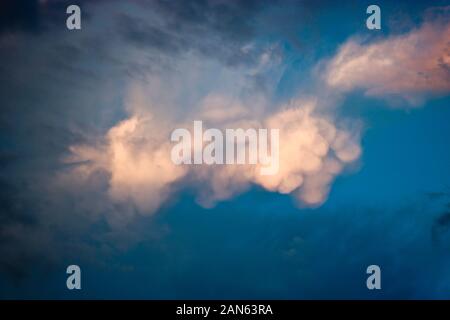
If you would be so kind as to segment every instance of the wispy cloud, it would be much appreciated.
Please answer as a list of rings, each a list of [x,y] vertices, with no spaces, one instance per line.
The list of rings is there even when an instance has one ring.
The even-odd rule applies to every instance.
[[[422,25],[405,34],[393,36],[373,42],[366,42],[362,39],[356,37],[349,40],[342,45],[336,55],[327,64],[325,71],[325,82],[331,87],[344,92],[356,89],[362,89],[367,96],[371,96],[383,98],[402,97],[412,105],[418,105],[429,95],[437,95],[446,93],[450,91],[450,8],[442,8],[431,16],[427,16]]]

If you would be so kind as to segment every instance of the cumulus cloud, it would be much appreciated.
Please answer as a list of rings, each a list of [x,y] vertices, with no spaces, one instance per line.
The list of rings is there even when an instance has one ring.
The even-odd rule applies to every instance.
[[[355,89],[362,89],[367,96],[384,97],[401,96],[413,105],[419,104],[424,97],[430,94],[438,95],[450,91],[450,8],[445,8],[437,11],[432,17],[428,16],[422,25],[405,34],[393,36],[374,42],[365,43],[362,39],[352,38],[343,44],[337,53],[327,64],[324,77],[327,85],[338,90],[346,92]]]
[[[307,205],[314,205],[321,204],[326,198],[330,184],[336,175],[340,173],[346,165],[358,159],[361,153],[359,142],[359,129],[352,130],[345,128],[339,128],[339,122],[314,113],[316,105],[315,101],[299,101],[295,100],[279,112],[270,116],[266,121],[268,128],[280,128],[280,171],[274,176],[255,176],[256,181],[268,190],[277,191],[281,193],[290,193],[296,191],[297,198]]]
[[[270,191],[294,195],[302,205],[315,206],[325,201],[332,181],[347,165],[358,159],[361,153],[359,142],[359,128],[348,129],[330,116],[321,115],[315,112],[317,102],[313,100],[303,101],[298,99],[277,107],[270,113],[251,114],[244,103],[238,99],[216,94],[208,94],[199,103],[200,107],[185,120],[178,122],[169,121],[163,124],[151,115],[152,100],[148,100],[148,108],[129,106],[130,117],[110,129],[104,140],[106,151],[100,148],[98,154],[82,152],[93,148],[74,147],[73,151],[78,154],[79,159],[89,160],[89,165],[93,164],[92,159],[103,159],[104,169],[110,173],[109,192],[112,201],[121,202],[132,201],[143,214],[154,213],[164,202],[168,201],[176,183],[182,181],[197,190],[197,201],[205,207],[211,207],[218,201],[224,200],[246,190],[253,184]],[[201,119],[210,127],[222,129],[231,128],[264,128],[280,130],[279,171],[274,175],[260,175],[260,165],[175,165],[170,158],[172,144],[169,142],[170,128],[185,128],[192,131],[192,120]],[[135,102],[141,99],[129,98],[128,101]],[[132,90],[131,94],[138,94],[139,91]],[[266,105],[260,101],[260,106]]]

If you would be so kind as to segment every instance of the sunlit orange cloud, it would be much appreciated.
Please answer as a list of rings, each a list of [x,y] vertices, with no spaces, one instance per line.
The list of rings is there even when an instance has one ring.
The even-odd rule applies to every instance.
[[[442,8],[440,16],[429,17],[420,27],[405,34],[390,37],[371,43],[365,44],[362,39],[352,38],[343,44],[336,55],[326,64],[325,82],[331,87],[343,91],[349,91],[355,89],[363,89],[368,96],[387,97],[397,95],[402,97],[414,105],[419,105],[423,97],[429,94],[442,94],[450,91],[450,19],[449,8]]]
[[[170,128],[183,127],[189,128],[189,121],[162,125],[152,114],[150,110],[145,112],[142,107],[128,106],[132,113],[129,118],[119,123],[109,130],[101,147],[91,148],[80,146],[71,149],[79,159],[91,159],[89,163],[76,169],[85,172],[100,169],[110,172],[110,182],[109,193],[112,200],[119,202],[127,201],[132,203],[143,213],[153,213],[166,201],[170,201],[175,183],[185,180],[196,190],[198,203],[206,207],[211,207],[218,201],[228,199],[248,189],[252,184],[260,186],[269,191],[287,194],[293,194],[302,206],[317,206],[326,200],[332,181],[346,166],[359,158],[361,151],[359,144],[359,130],[349,130],[336,124],[335,120],[315,113],[316,100],[294,100],[280,107],[278,111],[258,119],[246,111],[245,106],[240,102],[221,95],[207,95],[202,102],[195,117],[207,120],[210,126],[220,128],[259,127],[280,129],[280,144],[279,173],[267,176],[261,175],[258,165],[174,165],[171,159]],[[142,99],[132,98],[126,99],[132,104]],[[131,95],[141,95],[138,90],[130,90]],[[231,106],[230,113],[222,112],[227,106]]]

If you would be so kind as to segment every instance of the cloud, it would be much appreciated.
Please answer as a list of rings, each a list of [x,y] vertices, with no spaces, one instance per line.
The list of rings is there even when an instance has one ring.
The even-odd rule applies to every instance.
[[[358,126],[351,127],[319,106],[316,100],[293,99],[287,104],[272,102],[272,94],[284,69],[283,50],[275,43],[260,43],[252,39],[255,35],[249,17],[254,15],[260,4],[250,2],[238,7],[232,2],[198,1],[179,11],[179,4],[155,1],[148,5],[142,2],[118,15],[113,21],[120,31],[121,41],[131,45],[123,53],[139,67],[139,75],[132,69],[133,78],[126,82],[127,92],[123,103],[128,117],[109,128],[107,133],[85,144],[72,144],[70,162],[80,164],[72,169],[75,175],[88,176],[100,170],[109,174],[108,195],[113,203],[125,203],[135,207],[140,214],[152,214],[171,199],[180,187],[193,189],[199,203],[207,207],[243,192],[255,184],[273,192],[292,193],[301,205],[316,206],[324,202],[334,178],[360,157],[361,151],[359,144],[360,130]],[[175,166],[170,160],[170,131],[177,128],[191,128],[193,120],[203,120],[209,128],[268,128],[280,129],[280,172],[274,176],[260,177],[258,166]],[[150,19],[137,8],[151,9],[155,19]]]
[[[410,47],[431,60],[442,49],[444,37],[437,38],[435,28],[448,38],[448,23],[428,23],[406,35],[395,37],[369,45],[351,39],[330,62],[327,75],[333,74],[335,78],[315,92],[316,97],[307,100],[293,96],[288,103],[278,102],[275,92],[280,85],[280,79],[287,65],[282,46],[276,40],[285,29],[286,13],[289,18],[289,35],[298,37],[293,27],[298,25],[297,12],[315,13],[316,2],[306,2],[309,11],[294,3],[287,7],[279,6],[276,20],[267,20],[272,14],[265,1],[137,1],[133,2],[111,1],[82,2],[83,31],[70,33],[65,29],[65,1],[48,1],[39,3],[30,1],[30,7],[16,4],[10,18],[0,23],[0,74],[4,82],[0,89],[1,102],[0,197],[0,267],[18,270],[32,258],[79,256],[80,252],[111,252],[113,247],[153,234],[154,230],[135,232],[129,221],[137,221],[140,215],[154,215],[164,204],[172,203],[180,190],[194,194],[201,205],[210,207],[256,186],[274,192],[292,194],[302,206],[317,206],[325,201],[334,179],[361,157],[360,126],[347,121],[322,105],[324,92],[333,91],[345,92],[359,87],[376,96],[390,94],[382,79],[389,79],[397,95],[413,96],[404,82],[398,67],[392,72],[377,65],[368,81],[350,61],[360,61],[372,51],[381,52],[380,46],[390,49],[386,42],[393,46],[392,57],[397,65],[429,72],[430,82],[418,82],[427,91],[438,94],[437,85],[446,88],[447,82],[442,82],[448,63],[444,56],[439,67],[435,64],[415,66],[422,59],[413,52],[395,50],[397,44],[410,43],[414,37],[431,47]],[[224,128],[243,127],[271,127],[281,129],[280,170],[279,175],[262,177],[255,166],[214,166],[180,167],[171,163],[169,137],[172,129],[191,126],[193,120],[204,120],[208,127]],[[326,105],[337,105],[337,100],[331,94]],[[377,70],[386,71],[386,77],[379,74]],[[257,14],[265,11],[263,18]]]
[[[185,174],[185,168],[174,165],[170,159],[170,143],[166,140],[159,140],[154,133],[163,132],[162,128],[158,126],[158,122],[149,118],[139,118],[133,117],[122,122],[110,130],[108,134],[111,179],[109,191],[113,199],[125,201],[129,199],[133,201],[141,211],[153,211],[159,208],[160,204],[167,199],[170,184],[179,179]]]
[[[168,57],[178,56],[190,52],[219,60],[228,66],[235,66],[243,64],[254,64],[259,55],[258,49],[246,47],[254,38],[258,31],[252,22],[268,3],[264,1],[235,1],[197,0],[187,3],[183,1],[155,1],[137,1],[135,6],[125,6],[120,14],[113,15],[113,21],[123,41],[139,49],[151,50]]]
[[[269,117],[266,121],[268,128],[280,128],[280,169],[277,175],[269,176],[257,176],[255,180],[268,190],[277,191],[281,193],[290,193],[295,191],[298,199],[307,205],[317,205],[323,203],[328,195],[329,187],[335,176],[341,172],[346,165],[358,159],[361,154],[361,149],[359,143],[359,128],[353,130],[338,127],[339,121],[313,113],[317,103],[313,101],[298,101],[294,100],[279,112]]]
[[[335,56],[326,65],[324,78],[327,85],[335,89],[345,92],[361,88],[367,96],[382,97],[391,97],[400,96],[413,105],[417,105],[428,95],[437,95],[446,93],[450,91],[450,25],[448,18],[450,14],[448,7],[438,11],[439,15],[434,15],[434,19],[428,18],[420,27],[416,28],[405,34],[392,36],[375,42],[364,43],[362,39],[352,38],[343,44]]]
[[[2,2],[2,21],[0,25],[0,77],[5,80],[0,88],[1,103],[0,180],[0,270],[22,277],[35,261],[60,263],[75,256],[81,260],[100,255],[105,256],[138,240],[159,234],[158,225],[154,230],[136,231],[138,216],[153,213],[176,194],[176,183],[187,180],[185,169],[168,162],[170,125],[187,119],[204,95],[211,91],[237,96],[241,90],[252,92],[258,90],[262,72],[272,66],[262,55],[278,58],[274,47],[252,43],[252,27],[245,21],[232,20],[232,16],[239,14],[240,6],[230,3],[220,6],[210,9],[210,2],[189,3],[208,21],[186,18],[172,20],[169,8],[156,15],[158,1],[139,1],[125,4],[120,1],[81,1],[83,28],[81,32],[68,32],[65,25],[65,8],[71,1],[50,0],[45,2],[29,1],[25,5],[12,1]],[[167,47],[147,36],[156,30],[162,31],[154,37],[170,34]],[[148,32],[143,38],[133,38],[133,31]],[[178,8],[178,14],[183,14],[183,2],[169,4]],[[245,17],[251,17],[253,7],[246,4]],[[217,119],[221,116],[216,112],[211,117]],[[158,20],[144,19],[158,15]],[[248,31],[239,33],[240,25]]]
[[[289,194],[293,193],[301,205],[316,206],[325,201],[332,181],[347,166],[358,159],[361,153],[359,142],[360,128],[348,128],[335,118],[315,113],[316,101],[293,100],[289,104],[276,107],[275,111],[252,113],[239,98],[210,93],[199,102],[200,107],[180,122],[153,117],[151,105],[158,105],[160,101],[147,100],[146,109],[141,97],[136,99],[135,95],[141,96],[147,89],[142,87],[141,90],[131,90],[127,109],[131,110],[129,118],[112,127],[105,137],[104,147],[93,153],[85,151],[96,149],[76,146],[72,148],[76,158],[86,164],[74,169],[75,174],[81,168],[91,168],[94,172],[98,166],[98,159],[102,159],[102,169],[110,173],[109,192],[112,202],[130,202],[136,206],[142,214],[151,214],[158,210],[163,203],[170,200],[177,184],[181,183],[196,190],[198,202],[206,207],[211,207],[218,201],[228,199],[254,185],[258,185],[270,191]],[[279,172],[271,176],[260,175],[260,165],[174,165],[170,157],[172,145],[169,141],[170,131],[176,128],[185,128],[192,130],[192,121],[197,119],[204,120],[208,127],[223,129],[230,128],[264,128],[280,130],[280,143]],[[260,107],[268,102],[259,102]]]

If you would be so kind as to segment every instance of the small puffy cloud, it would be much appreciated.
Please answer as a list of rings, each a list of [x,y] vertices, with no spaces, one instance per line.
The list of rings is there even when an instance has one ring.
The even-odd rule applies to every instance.
[[[392,97],[399,96],[405,99],[413,105],[419,104],[424,97],[431,94],[442,94],[450,91],[450,34],[449,9],[444,7],[442,15],[435,15],[435,20],[428,19],[419,27],[405,34],[393,36],[371,43],[363,43],[361,39],[353,38],[342,45],[337,53],[327,64],[325,72],[325,80],[328,86],[343,91],[349,91],[355,89],[363,89],[366,95],[378,97]]]

